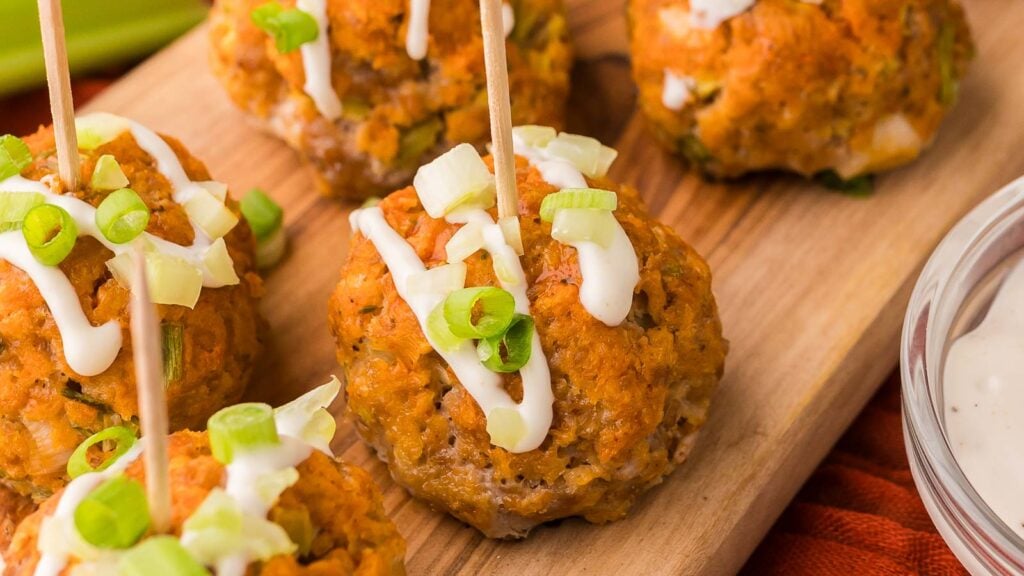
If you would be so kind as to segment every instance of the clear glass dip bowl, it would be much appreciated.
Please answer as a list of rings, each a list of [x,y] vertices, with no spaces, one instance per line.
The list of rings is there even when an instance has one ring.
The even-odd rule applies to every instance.
[[[939,532],[962,563],[973,575],[993,574],[1024,575],[1024,541],[1005,525],[976,493],[954,459],[945,434],[943,387],[944,363],[950,346],[957,338],[973,329],[984,317],[996,292],[1009,270],[1024,257],[1024,177],[1007,186],[983,202],[955,226],[940,244],[926,265],[915,287],[907,312],[901,342],[901,360],[904,434],[912,473],[924,503]]]

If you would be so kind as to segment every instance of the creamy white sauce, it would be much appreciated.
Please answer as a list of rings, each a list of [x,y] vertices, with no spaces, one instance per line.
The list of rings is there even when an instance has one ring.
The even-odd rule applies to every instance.
[[[271,507],[257,492],[257,480],[270,473],[297,466],[307,459],[312,452],[312,447],[301,439],[281,434],[280,443],[272,447],[238,454],[227,467],[227,480],[225,492],[236,500],[245,514],[261,517],[265,517]]]
[[[93,376],[102,373],[113,363],[122,346],[120,325],[114,320],[96,328],[90,324],[68,279],[59,268],[42,265],[31,255],[20,231],[0,233],[0,257],[29,275],[45,301],[61,334],[66,360],[71,369],[84,376]],[[76,222],[79,236],[88,236],[97,240],[116,255],[132,250],[132,244],[115,244],[106,239],[95,223],[95,208],[84,201],[69,195],[55,194],[44,184],[15,175],[0,182],[0,192],[33,192],[43,194],[46,202],[64,208]],[[175,203],[185,203],[200,186],[189,179],[173,150],[159,135],[138,123],[129,121],[130,131],[140,147],[155,160],[158,170],[171,184]],[[143,233],[143,237],[160,252],[184,259],[202,271],[205,287],[222,287],[224,283],[217,280],[205,264],[204,259],[211,243],[203,231],[193,224],[194,243],[186,248],[148,233]]]
[[[662,103],[668,109],[676,111],[682,110],[693,99],[693,92],[696,88],[696,80],[690,77],[677,75],[667,68],[664,72],[664,82],[662,96]]]
[[[984,501],[1011,530],[1024,538],[1024,499],[1021,495],[1021,488],[1024,484],[1024,460],[1021,456],[1020,444],[1024,434],[1024,262],[1008,274],[983,322],[973,331],[958,339],[951,347],[944,368],[944,405],[946,431],[955,459],[970,482]]]
[[[511,451],[515,453],[527,452],[539,446],[546,437],[551,424],[553,396],[548,365],[538,335],[535,330],[530,358],[520,371],[523,383],[523,401],[517,405],[502,386],[502,377],[482,365],[472,342],[466,341],[453,351],[444,352],[431,340],[431,345],[452,369],[463,386],[487,416],[494,408],[507,408],[517,412],[525,425],[525,433]],[[413,249],[386,221],[379,207],[372,207],[353,212],[354,230],[359,231],[371,241],[389,269],[399,295],[409,304],[429,341],[427,319],[432,310],[446,298],[446,293],[411,293],[407,288],[408,277],[426,270],[425,266]],[[499,226],[482,209],[459,213],[463,220],[485,222],[484,235],[485,248],[492,256],[497,255],[514,265],[511,271],[516,277],[513,282],[502,282],[502,287],[511,293],[515,299],[517,312],[529,315],[529,302],[526,292],[526,279],[517,255],[507,244]]]
[[[319,33],[314,41],[304,43],[300,47],[305,78],[304,91],[314,102],[321,115],[332,121],[341,116],[342,104],[332,84],[332,67],[331,48],[327,15],[326,0],[296,0],[296,7],[314,18],[318,25]]]
[[[754,4],[756,0],[690,0],[690,16],[691,24],[695,27],[707,29],[715,29],[723,22],[732,18],[746,11]]]
[[[67,485],[53,514],[43,519],[40,532],[44,531],[46,523],[59,523],[64,525],[66,530],[75,530],[73,518],[75,511],[84,498],[103,482],[121,473],[142,454],[143,442],[140,438],[132,447],[106,470],[84,474],[74,479]],[[58,576],[66,567],[68,560],[67,550],[61,553],[55,550],[44,550],[40,547],[41,556],[34,572],[34,576]]]
[[[406,50],[409,57],[415,60],[421,60],[426,56],[428,47],[429,27],[430,0],[409,0],[409,20],[406,38]]]
[[[616,220],[612,243],[606,248],[592,242],[582,241],[571,244],[577,251],[581,276],[580,301],[589,314],[609,326],[617,326],[623,322],[631,309],[634,290],[639,281],[639,266],[635,251],[628,237]],[[543,150],[527,145],[519,136],[513,135],[514,153],[526,158],[540,173],[545,181],[558,188],[584,188],[589,186],[582,173],[571,163],[561,158],[551,156]]]

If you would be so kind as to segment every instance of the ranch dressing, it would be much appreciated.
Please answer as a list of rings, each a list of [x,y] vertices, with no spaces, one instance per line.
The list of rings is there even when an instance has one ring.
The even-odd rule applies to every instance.
[[[623,322],[631,309],[634,290],[639,281],[639,266],[635,251],[626,233],[616,219],[614,226],[612,242],[607,248],[593,242],[581,241],[570,244],[577,250],[581,279],[580,302],[590,315],[609,326],[618,326]],[[513,138],[514,153],[524,157],[538,170],[545,181],[558,188],[587,188],[588,184],[582,173],[571,163],[564,159],[552,156],[543,150],[528,145],[514,133]]]
[[[1020,263],[1008,276],[996,296],[983,322],[973,331],[961,337],[951,346],[944,368],[944,411],[947,436],[956,461],[978,494],[1008,527],[1024,538],[1024,499],[1020,494],[1024,481],[1024,461],[1020,454],[1020,442],[1024,435],[1024,263]]]
[[[677,111],[682,110],[692,99],[692,94],[696,87],[696,80],[691,77],[677,75],[667,68],[664,72],[664,82],[662,96],[662,102],[665,107],[670,110]]]
[[[523,401],[517,405],[504,389],[502,377],[486,368],[480,361],[473,343],[467,340],[452,351],[442,351],[430,338],[426,323],[430,313],[447,297],[448,293],[412,293],[407,287],[409,277],[427,269],[410,244],[388,224],[379,206],[354,211],[352,216],[353,230],[361,233],[371,241],[387,266],[400,297],[410,306],[430,344],[452,369],[463,386],[487,416],[494,408],[506,408],[517,412],[525,426],[525,433],[510,451],[516,453],[526,452],[537,448],[546,437],[551,424],[553,396],[548,365],[536,329],[533,335],[531,357],[520,370],[523,383]],[[526,279],[517,255],[507,244],[499,226],[481,209],[459,214],[466,221],[476,221],[485,224],[483,232],[485,248],[492,256],[498,255],[512,265],[513,282],[502,281],[502,287],[513,295],[517,312],[529,315],[529,302],[526,292]]]
[[[690,0],[690,20],[693,27],[708,29],[715,29],[722,23],[746,11],[754,4],[756,0]]]
[[[313,101],[321,115],[332,121],[340,117],[342,110],[342,104],[332,84],[332,66],[329,31],[327,16],[326,0],[296,0],[296,7],[314,18],[318,26],[318,34],[315,40],[300,45],[305,79],[304,91]]]

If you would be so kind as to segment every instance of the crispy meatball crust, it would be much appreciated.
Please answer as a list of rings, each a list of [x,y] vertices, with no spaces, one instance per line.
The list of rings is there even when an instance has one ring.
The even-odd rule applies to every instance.
[[[433,0],[430,12],[430,38],[427,58],[414,62],[405,51],[409,0],[327,0],[333,62],[333,83],[346,111],[335,123],[322,118],[302,88],[305,79],[300,51],[280,55],[269,36],[250,21],[250,11],[266,0],[216,0],[210,26],[212,68],[235,103],[300,152],[314,167],[320,189],[326,194],[355,200],[383,194],[409,182],[417,167],[462,141],[482,147],[488,141],[489,127],[478,3],[473,0]],[[563,0],[511,0],[517,23],[507,42],[512,116],[516,124],[562,125],[571,59]],[[283,6],[294,6],[294,0],[282,0]]]
[[[298,466],[299,480],[284,492],[267,517],[273,519],[289,512],[307,513],[315,532],[309,555],[299,560],[291,556],[274,558],[263,564],[250,567],[248,574],[267,576],[321,575],[400,576],[404,574],[405,543],[384,511],[381,494],[367,472],[353,465],[334,460],[315,450],[309,458]],[[172,512],[171,532],[179,537],[184,523],[200,505],[212,489],[224,485],[225,469],[211,454],[206,434],[186,430],[170,435],[169,447]],[[53,513],[59,502],[59,492],[19,525],[10,546],[4,554],[8,576],[32,574],[39,559],[37,541],[40,525],[44,517]],[[144,479],[143,461],[139,459],[127,468],[126,475],[140,481]]]
[[[89,435],[117,422],[133,423],[138,415],[129,327],[129,293],[114,280],[104,263],[114,255],[92,237],[81,237],[69,257],[59,265],[77,291],[84,313],[94,326],[115,319],[122,327],[124,346],[112,365],[100,375],[87,377],[74,373],[65,360],[60,333],[40,293],[27,275],[5,261],[0,261],[0,437],[0,476],[8,487],[41,501],[66,482],[65,464],[71,452]],[[161,321],[183,327],[183,376],[167,385],[171,429],[202,428],[212,412],[239,400],[250,379],[252,363],[262,347],[258,336],[263,326],[256,309],[263,285],[254,270],[254,238],[243,220],[225,238],[241,284],[217,289],[204,288],[195,309],[178,306],[158,306]],[[88,184],[97,159],[104,154],[114,155],[134,189],[152,210],[148,232],[185,246],[193,241],[193,230],[182,207],[173,202],[170,184],[157,170],[152,160],[127,133],[93,151],[81,151],[81,187],[73,195],[97,206],[108,193],[94,190]],[[36,161],[22,173],[35,181],[56,173],[53,132],[49,127],[26,139]],[[165,136],[192,180],[210,180],[208,170],[176,141]]]
[[[957,88],[974,50],[962,8],[956,0],[824,0],[819,4],[798,0],[758,0],[751,9],[710,31],[689,26],[689,0],[629,0],[633,68],[641,107],[659,141],[711,175],[729,177],[766,169],[785,169],[809,176],[828,170],[848,179],[908,163],[932,142],[943,118],[955,101]],[[680,111],[670,110],[661,102],[666,70],[695,81],[690,99]]]
[[[641,493],[657,483],[687,457],[698,429],[704,424],[711,397],[722,374],[727,349],[712,293],[710,270],[698,254],[667,227],[649,218],[635,191],[604,180],[591,181],[593,186],[619,191],[619,209],[614,213],[633,243],[639,258],[641,276],[629,317],[619,327],[609,327],[589,315],[579,302],[580,274],[575,250],[550,238],[551,227],[538,216],[542,198],[556,190],[519,157],[517,175],[525,253],[522,261],[528,281],[531,309],[550,368],[555,399],[553,424],[545,442],[535,450],[517,455],[490,444],[484,414],[439,355],[429,346],[409,306],[398,296],[390,274],[372,243],[358,233],[329,306],[329,319],[346,379],[347,410],[363,437],[388,464],[393,478],[418,497],[474,526],[489,537],[523,537],[539,523],[576,514],[598,524],[623,517]],[[389,196],[380,205],[389,224],[412,245],[429,268],[444,263],[445,245],[457,227],[427,216],[411,186]],[[498,285],[486,253],[478,252],[468,259],[467,286]],[[513,399],[521,400],[521,379],[513,374],[504,380]]]

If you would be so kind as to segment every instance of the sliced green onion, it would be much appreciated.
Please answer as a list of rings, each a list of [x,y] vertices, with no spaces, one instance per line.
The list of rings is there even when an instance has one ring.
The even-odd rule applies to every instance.
[[[408,277],[406,288],[411,294],[445,294],[464,288],[467,270],[465,263],[460,262],[443,265],[421,272],[412,274]]]
[[[214,414],[208,421],[209,440],[214,457],[223,464],[230,464],[236,454],[262,447],[276,445],[279,441],[273,410],[269,405],[258,403],[243,403],[225,408]]]
[[[484,247],[484,241],[482,233],[483,226],[478,222],[468,222],[455,232],[446,244],[445,248],[447,261],[451,263],[464,261],[470,256]]]
[[[124,188],[129,185],[129,181],[113,155],[106,154],[101,156],[96,162],[91,178],[90,185],[94,190],[103,191],[110,191]]]
[[[136,192],[128,188],[123,188],[113,191],[100,203],[95,213],[95,221],[97,226],[106,239],[115,244],[123,244],[129,242],[139,236],[147,227],[150,217],[150,211],[146,204]]]
[[[526,433],[526,426],[522,417],[517,410],[505,407],[495,407],[487,414],[487,431],[493,444],[507,450],[513,450]]]
[[[83,474],[105,470],[117,460],[130,450],[136,441],[135,433],[130,429],[124,426],[112,426],[92,435],[79,445],[72,454],[67,463],[67,473],[73,479]],[[106,441],[114,441],[116,444],[110,457],[98,466],[94,467],[89,463],[88,452],[91,447]]]
[[[20,229],[27,213],[33,208],[44,203],[45,199],[42,194],[34,192],[0,192],[0,233]]]
[[[172,322],[163,322],[161,326],[163,362],[163,372],[167,385],[176,382],[183,377],[184,369],[184,328],[180,323]]]
[[[503,289],[494,287],[475,287],[457,290],[448,295],[444,302],[444,317],[452,334],[462,338],[484,338],[501,334],[508,326],[514,316],[515,304],[513,296]]]
[[[592,242],[606,248],[610,245],[613,237],[616,220],[610,211],[602,210],[571,208],[567,208],[556,211],[552,227],[551,237],[564,244],[570,244],[583,241]]]
[[[85,541],[99,548],[110,549],[123,549],[134,545],[146,531],[150,524],[150,519],[145,491],[140,483],[125,476],[115,476],[99,485],[80,502],[74,513],[74,522],[78,532]]]
[[[537,148],[544,148],[553,140],[557,137],[557,131],[553,128],[545,126],[533,125],[524,125],[522,126],[517,126],[512,129],[513,134],[526,145]]]
[[[545,151],[550,154],[567,160],[588,177],[603,177],[618,154],[614,149],[604,146],[596,139],[584,136],[566,133],[561,133],[545,147]]]
[[[253,188],[243,197],[240,203],[241,212],[249,224],[258,240],[265,240],[280,228],[283,222],[283,209],[264,192],[258,188]]]
[[[584,208],[598,210],[614,211],[617,207],[617,195],[613,192],[590,188],[564,189],[559,192],[550,194],[543,199],[540,210],[541,219],[546,222],[552,222],[556,211],[567,208]]]
[[[521,266],[518,255],[513,252],[501,251],[496,251],[492,256],[492,267],[498,279],[503,286],[519,286],[525,283],[525,274]]]
[[[309,13],[296,9],[284,9],[281,4],[272,1],[261,5],[251,11],[250,17],[255,24],[274,38],[276,49],[281,53],[288,53],[297,49],[303,44],[316,40],[319,34],[319,27],[317,22]]]
[[[155,304],[178,305],[194,308],[202,290],[203,276],[202,271],[185,260],[181,258],[156,252],[151,252],[146,255],[147,278],[151,299]]]
[[[193,188],[191,197],[185,202],[184,208],[191,222],[198,226],[212,239],[221,238],[231,230],[238,222],[238,216],[228,209],[222,201],[202,187]]]
[[[327,410],[341,391],[341,383],[337,378],[332,376],[331,380],[274,410],[275,420],[281,423],[281,433],[300,438],[321,451],[329,453],[329,446],[336,432],[336,421],[332,414]]]
[[[298,557],[303,558],[310,553],[314,537],[316,536],[316,531],[312,523],[308,508],[304,506],[300,508],[290,508],[276,507],[271,510],[269,520],[282,527],[288,535],[292,542],[296,544]]]
[[[225,557],[237,554],[245,554],[254,560],[265,561],[274,556],[292,554],[297,547],[283,528],[264,518],[243,514],[237,501],[219,488],[214,488],[191,516],[183,523],[182,544],[200,563],[213,565]]]
[[[463,142],[431,162],[420,167],[414,179],[414,186],[421,203],[428,214],[434,218],[441,218],[457,208],[470,207],[487,209],[494,205],[495,199],[494,177],[474,147]]]
[[[48,204],[41,204],[31,209],[25,216],[22,228],[22,232],[30,251],[37,260],[44,265],[55,266],[61,263],[70,253],[76,244],[77,236],[77,224],[67,211],[57,206]]]
[[[234,268],[234,263],[227,249],[226,244],[223,238],[218,238],[207,248],[204,254],[203,261],[205,267],[214,281],[221,286],[239,285],[240,280]]]
[[[89,114],[75,119],[76,134],[79,148],[85,150],[92,150],[115,139],[121,134],[131,129],[131,124],[127,119],[111,114],[102,112]]]
[[[268,269],[276,265],[284,256],[287,250],[287,235],[284,227],[280,228],[267,239],[257,243],[256,254],[256,263],[258,268],[263,269]]]
[[[516,254],[520,256],[524,255],[524,248],[522,240],[520,222],[518,217],[514,216],[501,218],[498,223],[504,237],[506,244],[513,248]]]
[[[192,183],[204,189],[221,202],[224,203],[227,197],[228,187],[226,184],[216,181],[200,181]]]
[[[534,320],[529,316],[516,313],[503,334],[482,339],[478,343],[477,350],[478,356],[482,364],[492,371],[502,373],[513,373],[521,368],[530,360],[534,327]]]
[[[175,536],[156,536],[147,539],[121,556],[118,566],[117,576],[210,576],[210,572],[188,553]]]
[[[33,158],[30,150],[23,140],[10,134],[6,134],[0,137],[0,182],[14,176],[19,175],[22,171],[32,163]]]
[[[407,129],[400,136],[398,152],[395,158],[395,164],[401,166],[416,165],[420,163],[422,156],[437,144],[439,135],[442,133],[444,125],[439,117],[434,117]]]
[[[427,317],[427,334],[431,343],[442,352],[451,352],[458,348],[466,339],[454,335],[451,331],[447,321],[444,316],[444,303],[442,300]]]

